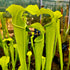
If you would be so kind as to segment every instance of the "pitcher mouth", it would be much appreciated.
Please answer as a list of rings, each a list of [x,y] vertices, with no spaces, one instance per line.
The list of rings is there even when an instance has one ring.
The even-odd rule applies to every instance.
[[[28,26],[26,25],[23,27],[22,27],[12,23],[14,27],[21,28],[19,29],[24,29]]]
[[[34,42],[39,43],[37,42],[42,42],[43,40],[43,35],[41,33],[41,35],[37,37],[34,41]]]

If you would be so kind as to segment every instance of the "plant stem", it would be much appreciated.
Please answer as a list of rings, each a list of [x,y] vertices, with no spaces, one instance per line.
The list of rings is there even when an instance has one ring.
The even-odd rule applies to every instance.
[[[68,63],[67,70],[69,70],[70,60],[70,37],[69,40],[69,58]]]
[[[4,70],[8,70],[8,67],[6,66],[2,66],[2,69]]]
[[[28,70],[30,70],[30,65],[31,57],[29,55],[28,59],[29,63],[28,66]]]

